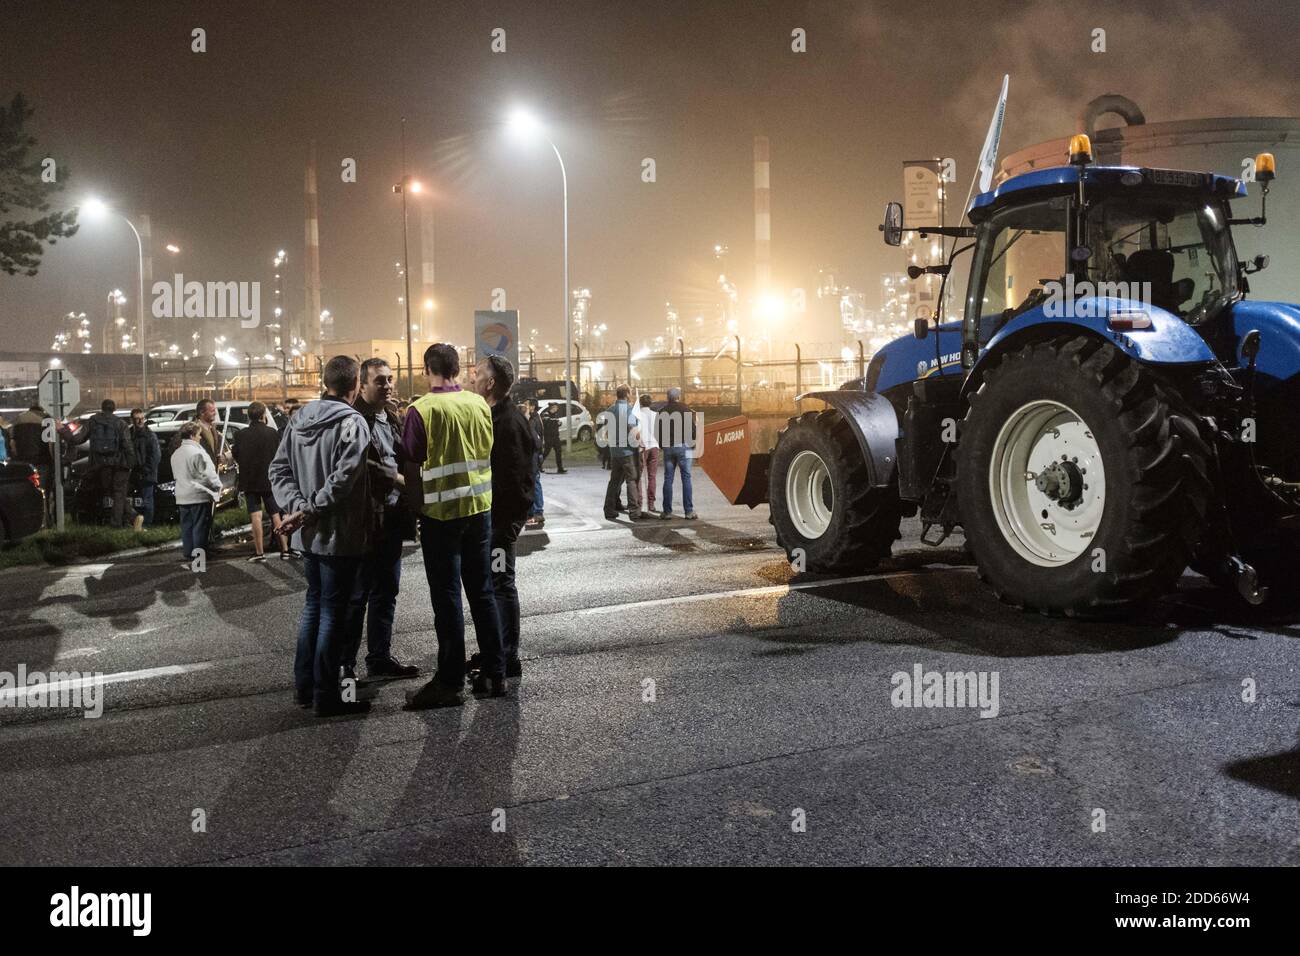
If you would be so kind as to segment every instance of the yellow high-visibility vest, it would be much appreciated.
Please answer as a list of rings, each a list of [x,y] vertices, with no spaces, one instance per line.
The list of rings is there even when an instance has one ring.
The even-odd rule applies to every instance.
[[[429,392],[416,400],[409,411],[421,415],[426,437],[426,455],[422,466],[423,514],[437,520],[448,520],[475,515],[492,509],[490,462],[493,434],[490,408],[482,397],[470,391]]]

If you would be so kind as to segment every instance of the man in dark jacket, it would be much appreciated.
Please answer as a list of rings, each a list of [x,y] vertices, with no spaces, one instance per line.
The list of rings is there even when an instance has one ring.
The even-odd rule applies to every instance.
[[[325,395],[305,406],[287,426],[269,470],[273,495],[287,512],[280,529],[294,535],[293,544],[302,551],[308,585],[299,630],[295,666],[296,698],[301,707],[315,705],[316,716],[325,717],[369,711],[369,701],[355,699],[355,684],[340,686],[339,674],[345,642],[348,609],[356,578],[369,549],[369,514],[363,503],[370,499],[367,453],[370,443],[369,427],[364,417],[351,406],[359,387],[359,364],[354,358],[342,355],[329,359],[323,370]]]
[[[231,442],[233,457],[238,466],[238,490],[243,492],[249,514],[255,554],[248,559],[255,564],[265,562],[263,512],[270,516],[282,561],[299,556],[298,552],[290,548],[285,536],[279,534],[282,512],[272,492],[268,469],[278,449],[281,435],[278,430],[266,422],[266,409],[263,403],[254,401],[248,407],[249,427],[235,433]]]
[[[112,499],[111,525],[119,528],[125,526],[128,507],[128,480],[135,463],[134,449],[126,422],[115,415],[116,405],[112,399],[105,399],[101,405],[101,411],[91,417],[73,439],[74,445],[89,442],[90,460],[86,480],[93,481],[103,497]]]
[[[132,409],[130,434],[136,461],[133,473],[141,504],[135,519],[136,530],[153,524],[154,508],[154,492],[157,481],[160,458],[160,445],[156,435],[148,428],[143,409]]]
[[[544,458],[545,426],[539,408],[538,399],[529,399],[527,421],[534,437],[536,450],[534,472],[534,498],[527,520],[528,527],[543,528],[545,523],[544,508],[544,498],[541,479],[543,456]]]
[[[544,433],[544,445],[542,455],[542,465],[553,449],[556,457],[556,474],[563,474],[567,472],[563,465],[563,444],[561,440],[561,422],[567,420],[564,411],[564,404],[553,404],[547,409],[547,413],[542,418]]]
[[[517,539],[533,507],[535,477],[538,459],[535,431],[509,398],[515,372],[510,362],[501,356],[490,356],[478,362],[475,387],[491,407],[493,430],[491,461],[492,484],[491,537],[492,577],[501,625],[507,677],[519,677],[521,673],[519,654],[520,634],[520,608],[515,575]],[[472,670],[477,669],[478,655],[473,655],[467,667]]]
[[[677,470],[681,470],[684,517],[694,521],[697,517],[694,509],[691,470],[691,451],[699,453],[698,442],[702,438],[695,412],[683,402],[681,388],[675,387],[668,390],[668,402],[656,408],[655,425],[658,441],[662,450],[664,470],[661,519],[671,520],[674,476]]]
[[[419,667],[403,663],[392,654],[392,633],[399,590],[404,540],[415,537],[410,512],[401,506],[401,494],[404,484],[399,457],[401,425],[393,399],[396,382],[392,369],[384,359],[371,358],[360,365],[360,391],[352,406],[365,417],[371,433],[367,467],[371,476],[369,506],[375,531],[371,549],[359,572],[349,607],[347,647],[344,656],[344,675],[353,678],[363,630],[367,641],[366,669],[371,681],[418,677]]]

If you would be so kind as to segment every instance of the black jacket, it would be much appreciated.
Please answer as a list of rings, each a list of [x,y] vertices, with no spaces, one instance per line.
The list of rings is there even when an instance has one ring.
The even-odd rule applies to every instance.
[[[232,439],[232,454],[239,468],[238,479],[238,490],[246,492],[250,491],[263,495],[270,495],[272,490],[268,472],[270,464],[278,449],[281,437],[277,429],[263,423],[252,423],[249,427],[238,432]]]
[[[656,413],[655,424],[656,438],[661,448],[682,447],[690,447],[694,445],[697,437],[697,424],[694,411],[687,405],[680,402],[667,402],[660,406],[652,406]]]
[[[542,417],[535,409],[527,419],[527,421],[535,437],[535,442],[538,456],[540,460],[544,443],[545,428]]]
[[[156,484],[161,453],[158,439],[147,424],[137,429],[133,424],[130,429],[136,460],[136,470],[137,480],[142,484]]]
[[[528,419],[509,401],[501,401],[492,406],[493,442],[491,457],[492,483],[492,502],[491,515],[493,527],[504,530],[508,526],[526,520],[534,499],[534,481],[536,473],[537,439]]]
[[[131,469],[135,467],[135,453],[129,430],[130,426],[122,419],[111,413],[102,411],[96,413],[86,421],[73,440],[73,444],[90,443],[90,466],[95,467],[107,467]],[[113,451],[103,452],[97,445],[97,436],[103,436],[112,442]]]

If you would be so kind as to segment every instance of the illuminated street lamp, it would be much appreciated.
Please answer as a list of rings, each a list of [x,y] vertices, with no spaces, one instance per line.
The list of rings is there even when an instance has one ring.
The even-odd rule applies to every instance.
[[[563,219],[563,297],[561,315],[564,331],[564,392],[566,400],[574,397],[569,392],[571,380],[572,325],[569,314],[569,282],[568,207],[567,174],[561,154],[553,141],[548,137],[544,126],[535,115],[523,108],[515,108],[509,116],[508,125],[511,132],[517,139],[526,140],[542,139],[552,148],[560,167],[562,183]],[[565,439],[566,451],[572,453],[572,429],[567,429]]]
[[[407,173],[405,145],[405,130],[406,118],[401,117],[401,154],[402,176],[401,181],[392,187],[392,191],[402,196],[403,252],[403,260],[401,264],[401,272],[403,280],[403,295],[400,300],[403,306],[407,357],[408,377],[407,396],[412,398],[414,390],[412,331],[409,302],[409,255],[407,194],[419,195],[423,190],[422,184]]]
[[[115,213],[126,222],[137,239],[138,265],[137,329],[142,363],[142,404],[147,404],[147,372],[148,356],[146,346],[144,302],[143,245],[140,234],[134,223],[126,216],[120,212]],[[102,219],[115,212],[104,202],[97,198],[91,197],[81,204],[78,211],[87,215],[91,220]],[[173,254],[180,253],[180,248],[172,244],[168,244],[167,251]]]

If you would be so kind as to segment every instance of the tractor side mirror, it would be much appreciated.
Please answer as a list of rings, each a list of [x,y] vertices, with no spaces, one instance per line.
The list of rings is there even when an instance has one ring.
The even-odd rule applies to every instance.
[[[914,337],[919,340],[927,339],[929,330],[929,320],[922,318],[916,318],[914,321]]]
[[[1259,254],[1252,259],[1252,263],[1245,268],[1245,274],[1253,274],[1261,271],[1267,268],[1270,263],[1270,256],[1263,254]]]
[[[903,226],[903,212],[901,204],[897,202],[890,202],[886,205],[883,223],[878,227],[883,234],[884,241],[887,245],[896,247],[901,245]]]

